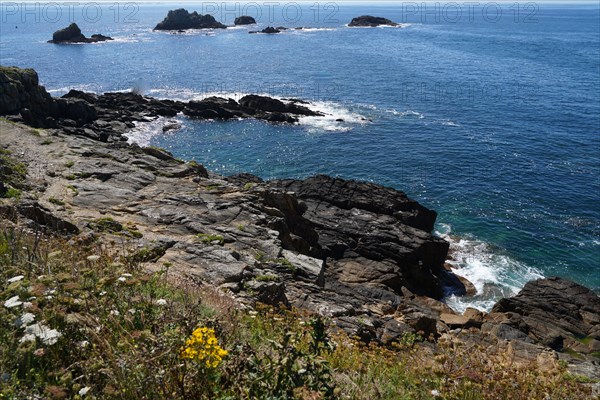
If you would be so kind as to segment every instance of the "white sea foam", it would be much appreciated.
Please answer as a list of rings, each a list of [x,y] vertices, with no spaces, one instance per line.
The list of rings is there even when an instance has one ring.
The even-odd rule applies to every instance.
[[[385,25],[385,24],[377,26],[377,28],[388,29],[400,29],[409,27],[413,25],[412,23],[399,23],[395,25]],[[349,24],[344,25],[349,28],[356,29],[371,29],[374,27],[368,26],[349,26]]]
[[[331,31],[335,31],[339,29],[337,28],[319,28],[316,27],[312,28],[306,28],[298,29],[292,28],[287,31],[295,33],[301,33],[305,32],[306,33],[314,32]]]
[[[322,131],[329,132],[346,132],[352,130],[353,127],[366,124],[370,122],[369,118],[345,107],[338,103],[321,101],[314,101],[307,105],[311,110],[323,113],[326,116],[318,117],[302,117],[298,120],[300,125],[308,126],[309,132],[313,133]]]
[[[51,89],[47,89],[47,92],[53,96],[61,96],[67,93],[71,90],[78,90],[86,92],[96,93],[97,94],[102,92],[101,87],[95,84],[79,84],[77,85],[73,85],[57,88]]]
[[[459,127],[461,125],[451,120],[446,120],[442,122],[442,125],[447,126],[455,127]]]
[[[419,112],[411,110],[399,111],[398,111],[394,109],[388,109],[387,112],[394,115],[399,116],[403,118],[413,118],[424,119],[425,115]]]
[[[457,312],[463,312],[468,306],[484,311],[489,311],[500,298],[516,295],[526,282],[544,277],[540,272],[499,251],[495,251],[489,244],[471,237],[457,237],[451,234],[451,229],[449,225],[442,224],[436,233],[450,243],[450,250],[453,260],[448,262],[453,266],[455,274],[464,277],[474,285],[477,291],[476,295],[471,297],[467,296],[460,297],[455,295],[449,295],[446,299],[446,303]]]
[[[135,122],[135,127],[125,134],[130,143],[135,143],[143,147],[150,145],[152,138],[158,135],[166,134],[163,130],[163,128],[167,123],[176,122],[181,125],[182,129],[184,127],[183,118],[173,118],[159,117],[149,122]],[[176,131],[167,131],[171,133]]]
[[[313,133],[320,132],[346,132],[357,126],[366,124],[370,122],[369,117],[351,109],[339,103],[328,101],[318,101],[314,100],[300,105],[305,106],[312,110],[326,114],[322,117],[299,117],[299,124],[308,127],[309,132]],[[209,91],[200,93],[187,89],[150,89],[147,94],[160,99],[169,99],[185,101],[195,100],[198,101],[210,97],[217,97],[230,98],[238,101],[243,97],[251,93],[237,91],[233,92],[221,91]],[[290,102],[289,98],[294,96],[278,96],[271,93],[253,93],[260,95],[275,98],[287,103]]]

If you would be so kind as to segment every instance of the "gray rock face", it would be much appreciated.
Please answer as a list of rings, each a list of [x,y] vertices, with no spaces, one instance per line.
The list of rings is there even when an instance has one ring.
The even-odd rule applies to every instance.
[[[283,211],[290,234],[285,234],[281,238],[283,243],[299,251],[308,248],[311,255],[328,260],[331,273],[335,273],[338,279],[349,284],[377,284],[399,294],[403,286],[415,293],[440,298],[443,292],[438,279],[448,251],[448,243],[429,234],[437,214],[410,199],[402,192],[368,183],[333,178],[326,176],[317,176],[303,180],[272,181],[271,186],[283,188],[286,193],[292,193],[303,203],[296,205],[293,201],[283,202],[286,206],[276,206]],[[295,235],[297,245],[292,241],[290,233]]]
[[[226,26],[215,20],[214,16],[199,14],[195,11],[191,13],[184,9],[177,9],[175,10],[170,10],[164,20],[156,25],[155,30],[175,30],[198,29],[225,29]]]
[[[50,109],[51,97],[44,88],[38,85],[38,74],[32,69],[22,69],[14,67],[0,67],[0,115],[7,115],[18,114],[22,109],[35,110],[41,110],[40,114],[44,113],[48,113]]]
[[[90,104],[83,100],[56,100],[48,94],[43,86],[39,86],[37,73],[31,69],[22,69],[14,67],[0,67],[0,115],[10,115],[21,114],[22,119],[27,123],[35,127],[56,127],[58,119],[69,119],[77,122],[81,125],[93,121],[96,117],[96,111]]]
[[[487,320],[501,319],[503,325],[516,335],[532,342],[541,343],[556,350],[562,350],[566,348],[580,352],[591,353],[600,351],[600,297],[592,291],[571,281],[555,277],[529,282],[517,296],[500,300],[494,307]]]

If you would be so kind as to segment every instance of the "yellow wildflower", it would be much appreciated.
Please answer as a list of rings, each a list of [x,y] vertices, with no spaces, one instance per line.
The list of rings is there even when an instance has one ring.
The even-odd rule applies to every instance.
[[[186,359],[194,360],[203,363],[207,368],[212,369],[218,367],[222,360],[229,352],[218,345],[218,341],[215,335],[214,329],[205,327],[201,327],[194,330],[191,336],[186,341],[181,350],[180,357]]]

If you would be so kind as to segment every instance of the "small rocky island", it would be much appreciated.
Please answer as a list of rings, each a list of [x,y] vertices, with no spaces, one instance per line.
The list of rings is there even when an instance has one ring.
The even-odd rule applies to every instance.
[[[249,16],[242,16],[235,18],[234,24],[237,26],[242,25],[249,25],[256,24],[256,20],[253,17]]]
[[[199,14],[195,11],[190,14],[186,9],[180,8],[182,9],[170,10],[164,20],[156,25],[155,30],[175,30],[200,29],[226,29],[227,26],[219,22],[211,15],[207,14],[205,15]]]
[[[287,28],[279,27],[277,28],[269,26],[264,29],[260,31],[249,31],[250,34],[262,33],[263,34],[276,34],[281,32],[281,31],[286,29]]]
[[[392,21],[388,19],[380,17],[376,17],[368,15],[363,15],[365,16],[360,16],[352,19],[348,26],[353,27],[366,27],[389,26],[398,26],[399,24]]]
[[[48,41],[48,43],[62,44],[69,43],[93,43],[106,41],[113,40],[113,38],[99,34],[94,34],[89,38],[82,34],[81,30],[76,23],[72,23],[67,27],[58,31],[54,32],[52,40]]]

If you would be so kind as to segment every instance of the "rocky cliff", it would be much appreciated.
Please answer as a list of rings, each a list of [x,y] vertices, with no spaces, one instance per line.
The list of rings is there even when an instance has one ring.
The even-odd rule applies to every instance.
[[[443,285],[454,285],[455,292],[466,292],[461,283],[443,268],[449,245],[431,233],[437,214],[393,188],[321,175],[302,180],[265,181],[248,174],[225,177],[213,174],[197,163],[179,161],[164,150],[126,144],[123,135],[135,121],[190,110],[229,113],[289,113],[297,104],[278,103],[258,96],[239,100],[208,99],[199,105],[157,100],[131,94],[91,94],[72,92],[64,99],[52,99],[40,85],[34,71],[3,67],[0,72],[0,114],[36,126],[39,121],[56,128],[32,131],[26,127],[0,121],[0,147],[13,152],[28,167],[27,186],[19,200],[0,200],[0,215],[14,223],[64,234],[79,243],[125,241],[132,254],[152,269],[168,263],[179,278],[200,285],[209,284],[234,293],[240,302],[292,306],[331,317],[338,328],[367,341],[391,344],[412,333],[435,340],[441,336],[449,335],[483,344],[492,352],[508,346],[521,360],[542,357],[567,360],[578,373],[599,377],[597,359],[600,343],[600,301],[597,295],[584,287],[557,277],[529,283],[518,296],[500,301],[489,314],[470,309],[459,315],[442,302]],[[83,114],[69,110],[76,104]],[[299,107],[294,113],[310,112]]]

